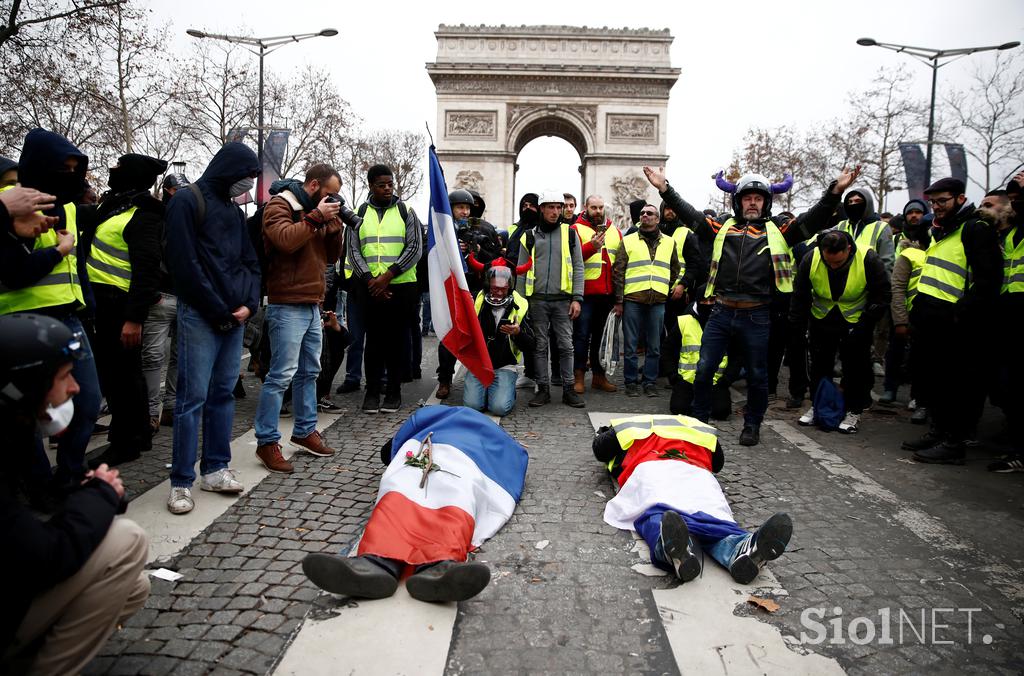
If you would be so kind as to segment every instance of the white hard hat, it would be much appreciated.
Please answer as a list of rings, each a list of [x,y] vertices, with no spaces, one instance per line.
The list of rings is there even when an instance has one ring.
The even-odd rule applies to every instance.
[[[538,203],[540,205],[551,203],[564,204],[564,193],[551,190],[545,190],[540,193]]]

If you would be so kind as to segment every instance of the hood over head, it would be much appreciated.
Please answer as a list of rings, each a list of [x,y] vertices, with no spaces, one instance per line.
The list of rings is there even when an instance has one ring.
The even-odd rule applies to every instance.
[[[916,208],[916,209],[921,211],[925,214],[929,213],[928,205],[924,200],[915,198],[908,201],[903,208],[902,213],[905,218],[908,212]]]
[[[481,218],[486,208],[485,200],[482,197],[476,190],[467,190],[474,197],[475,203],[471,208],[470,217],[475,218]]]
[[[869,223],[879,220],[876,211],[876,199],[871,189],[865,186],[855,186],[850,188],[844,193],[842,201],[843,208],[848,220],[852,223],[864,222]],[[857,194],[864,198],[863,206],[857,205],[852,207],[846,203],[853,194]]]
[[[18,165],[20,184],[57,196],[57,204],[77,202],[87,189],[85,177],[88,167],[88,157],[67,139],[59,134],[36,127],[26,135]],[[66,172],[64,162],[71,157],[79,160],[74,172]]]
[[[229,188],[236,182],[244,178],[256,176],[259,172],[258,158],[255,152],[243,143],[237,142],[228,142],[216,153],[199,180],[206,184],[216,195],[227,198]]]
[[[539,205],[539,195],[536,193],[525,193],[521,198],[518,205],[518,213],[521,220],[523,218],[524,206],[527,203],[533,204],[535,207]]]
[[[18,163],[15,161],[6,157],[0,156],[0,175],[4,174],[11,170],[18,170]]]
[[[631,219],[630,223],[633,224],[639,223],[640,219],[640,213],[643,208],[648,202],[644,199],[637,199],[629,203],[629,210]]]

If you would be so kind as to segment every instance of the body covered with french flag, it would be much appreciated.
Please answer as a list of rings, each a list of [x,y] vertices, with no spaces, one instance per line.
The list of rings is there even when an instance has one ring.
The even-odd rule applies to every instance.
[[[358,549],[360,556],[370,555],[404,562],[413,566],[441,561],[465,561],[469,552],[495,534],[510,518],[522,494],[528,462],[526,449],[484,414],[464,407],[428,406],[417,410],[401,427],[392,441],[390,462],[381,480],[377,501],[366,527]],[[423,470],[408,462],[421,452],[428,435],[432,461],[439,469],[429,472],[426,483],[421,487]]]
[[[702,549],[729,570],[735,580],[747,585],[755,578],[764,563],[781,555],[791,537],[792,523],[786,514],[776,513],[754,533],[749,533],[737,524],[727,499],[714,475],[724,466],[724,453],[714,427],[686,415],[639,415],[614,419],[598,432],[593,444],[594,457],[604,463],[619,485],[618,493],[605,506],[604,521],[617,528],[636,531],[649,545],[653,565],[675,573],[682,582],[690,581],[702,571],[703,557],[697,557]]]

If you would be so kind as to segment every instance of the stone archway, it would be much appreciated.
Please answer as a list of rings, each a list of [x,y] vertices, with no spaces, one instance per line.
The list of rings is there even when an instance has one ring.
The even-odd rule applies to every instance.
[[[437,150],[450,186],[478,189],[488,203],[487,218],[499,226],[514,221],[515,158],[529,141],[542,136],[557,136],[569,142],[580,154],[583,194],[602,193],[611,213],[621,227],[628,224],[628,202],[639,197],[656,197],[639,170],[643,164],[665,164],[667,109],[669,94],[681,71],[671,67],[670,48],[673,39],[667,30],[617,29],[556,26],[440,26],[435,34],[438,44],[437,60],[426,67],[437,91]],[[527,186],[531,190],[548,188],[576,193],[578,186]]]

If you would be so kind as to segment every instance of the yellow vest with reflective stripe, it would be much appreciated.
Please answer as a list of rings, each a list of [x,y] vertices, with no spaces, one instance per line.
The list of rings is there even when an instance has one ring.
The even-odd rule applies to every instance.
[[[673,239],[661,234],[659,238],[653,260],[646,240],[637,232],[623,238],[623,242],[628,258],[625,271],[624,295],[650,290],[668,296],[670,288],[671,261],[672,253],[676,245]]]
[[[924,263],[926,259],[926,253],[924,250],[912,247],[906,247],[898,254],[907,259],[911,265],[911,271],[908,280],[906,292],[906,307],[908,311],[912,309],[913,302],[918,290],[918,286]]]
[[[512,309],[507,318],[513,323],[519,325],[528,312],[528,301],[515,291],[513,290],[512,301],[513,305]],[[522,355],[511,335],[506,338],[508,338],[511,351],[514,357],[518,360]],[[477,294],[475,301],[475,310],[478,316],[484,303],[484,292],[482,291]]]
[[[678,316],[678,323],[681,336],[681,344],[678,365],[678,375],[687,382],[694,383],[699,357],[702,338],[702,329],[697,318],[691,315],[686,314]],[[713,378],[713,383],[716,384],[724,373],[728,363],[728,357],[724,356]]]
[[[1007,233],[1003,246],[1004,270],[1004,278],[1000,293],[1024,293],[1024,240],[1014,248],[1013,241],[1017,228],[1016,226]]]
[[[382,220],[378,214],[378,210],[371,205],[366,211],[359,227],[360,249],[372,276],[379,276],[388,270],[398,259],[405,247],[406,224],[396,203],[386,210]],[[390,284],[416,282],[416,265],[395,277]]]
[[[610,224],[605,231],[605,244],[589,258],[585,259],[584,264],[584,280],[595,280],[600,278],[604,262],[602,252],[607,251],[610,263],[614,263],[622,237],[617,228]],[[577,223],[576,228],[582,243],[589,242],[597,231],[593,228],[582,223]]]
[[[680,268],[679,277],[682,278],[686,271],[686,265],[683,253],[684,245],[687,238],[692,232],[687,226],[679,225],[672,234],[672,238],[676,244],[677,252],[677,257]]]
[[[106,220],[98,226],[86,264],[90,282],[114,286],[127,292],[130,287],[132,270],[130,260],[128,246],[123,237],[123,231],[138,208],[133,207]]]
[[[771,258],[775,286],[781,293],[791,293],[793,289],[792,275],[793,269],[791,249],[787,243],[783,234],[773,222],[769,220],[764,224],[767,233],[768,247]],[[704,297],[708,298],[714,296],[715,283],[725,241],[729,231],[736,223],[735,219],[731,218],[721,226],[714,241],[709,276]],[[746,238],[745,232],[739,235]]]
[[[837,229],[851,235],[854,239],[856,245],[858,249],[866,250],[869,249],[877,251],[879,242],[883,232],[887,224],[880,220],[864,225],[859,235],[854,238],[853,227],[847,219],[838,224]]]
[[[571,232],[571,227],[567,224],[561,224],[559,228],[561,241],[561,250],[562,256],[560,274],[560,291],[569,295],[573,293],[572,279],[573,275],[572,261],[569,236],[576,234]],[[535,283],[535,275],[536,259],[534,261],[527,273],[525,288],[527,297],[533,296]],[[533,257],[533,250],[527,247],[529,254]],[[536,240],[534,236],[534,246],[536,246]]]
[[[858,246],[849,267],[845,287],[838,300],[833,301],[827,266],[824,262],[819,248],[814,248],[809,275],[812,289],[812,298],[811,313],[817,319],[823,319],[834,306],[838,305],[845,322],[852,323],[859,321],[867,302],[867,282],[864,262],[867,251]]]
[[[918,294],[928,295],[947,302],[956,303],[962,298],[968,286],[970,272],[962,239],[962,224],[956,230],[940,240],[933,240],[926,252],[926,258],[918,284]]]
[[[76,249],[73,247],[70,253],[57,263],[51,271],[32,286],[21,289],[10,290],[0,286],[0,315],[68,304],[74,304],[77,308],[86,306],[78,275],[77,266]],[[73,203],[63,205],[65,216],[64,229],[74,236],[77,244],[78,237],[76,216],[78,211]],[[56,247],[58,243],[57,231],[50,230],[36,237],[33,247],[34,250]]]
[[[674,439],[691,442],[714,453],[717,443],[717,429],[691,417],[683,415],[639,415],[610,420],[610,425],[622,450],[627,451],[635,441],[647,438],[653,434],[666,439]]]

